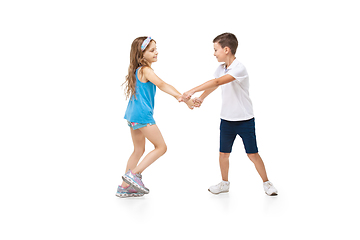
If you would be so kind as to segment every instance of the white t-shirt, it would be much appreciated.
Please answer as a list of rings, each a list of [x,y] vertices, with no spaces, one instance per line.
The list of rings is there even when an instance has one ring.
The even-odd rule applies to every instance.
[[[232,121],[237,121],[248,120],[254,117],[252,104],[251,100],[249,96],[249,78],[246,70],[243,64],[241,64],[236,58],[226,70],[225,63],[220,65],[217,69],[214,74],[215,78],[218,78],[228,74],[234,77],[236,79],[228,84],[221,85],[222,91],[222,105],[220,117],[225,120]]]

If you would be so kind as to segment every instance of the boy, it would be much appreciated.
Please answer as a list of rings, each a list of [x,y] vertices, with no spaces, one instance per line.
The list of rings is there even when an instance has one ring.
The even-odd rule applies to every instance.
[[[273,196],[279,194],[272,183],[268,180],[264,164],[259,154],[256,141],[254,115],[251,101],[249,97],[249,78],[245,67],[236,59],[235,55],[238,44],[236,36],[230,33],[225,33],[216,37],[213,41],[215,50],[214,55],[219,62],[225,62],[217,68],[215,75],[215,79],[208,81],[203,84],[196,87],[183,94],[183,99],[190,99],[193,94],[200,91],[204,91],[200,97],[195,99],[195,106],[199,107],[205,98],[219,86],[222,88],[222,103],[221,114],[220,137],[220,153],[219,160],[221,173],[223,181],[216,185],[212,186],[208,189],[212,194],[217,194],[229,191],[230,183],[228,180],[229,158],[232,148],[233,142],[238,134],[242,138],[246,152],[250,160],[254,163],[255,167],[263,181],[263,185],[266,195]]]

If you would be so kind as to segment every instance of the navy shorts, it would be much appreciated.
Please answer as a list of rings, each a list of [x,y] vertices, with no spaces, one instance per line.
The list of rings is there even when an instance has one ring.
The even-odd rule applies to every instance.
[[[255,121],[253,117],[252,119],[243,121],[229,121],[221,119],[220,130],[220,152],[225,153],[231,153],[233,144],[236,137],[238,135],[241,137],[247,154],[258,153],[255,131]]]

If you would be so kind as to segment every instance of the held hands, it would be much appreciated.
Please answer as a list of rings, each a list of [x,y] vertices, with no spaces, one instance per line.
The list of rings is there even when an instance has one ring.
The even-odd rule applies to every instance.
[[[191,90],[186,92],[182,95],[182,98],[185,100],[190,100],[191,97],[195,92]]]
[[[179,102],[183,102],[186,103],[189,108],[189,109],[193,110],[195,104],[193,100],[188,100],[184,98],[183,98],[182,94],[181,96],[179,96],[178,100]]]
[[[184,93],[183,95],[178,98],[178,101],[181,102],[185,102],[189,108],[189,109],[193,110],[195,106],[196,107],[200,107],[203,101],[204,100],[198,97],[194,97],[196,98],[191,99],[191,96],[195,93],[189,92]]]

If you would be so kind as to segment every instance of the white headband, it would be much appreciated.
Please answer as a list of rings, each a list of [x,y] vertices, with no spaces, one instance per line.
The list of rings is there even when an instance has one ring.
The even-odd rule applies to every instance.
[[[144,51],[150,42],[151,41],[151,37],[150,36],[146,38],[143,42],[141,46],[141,50]]]

